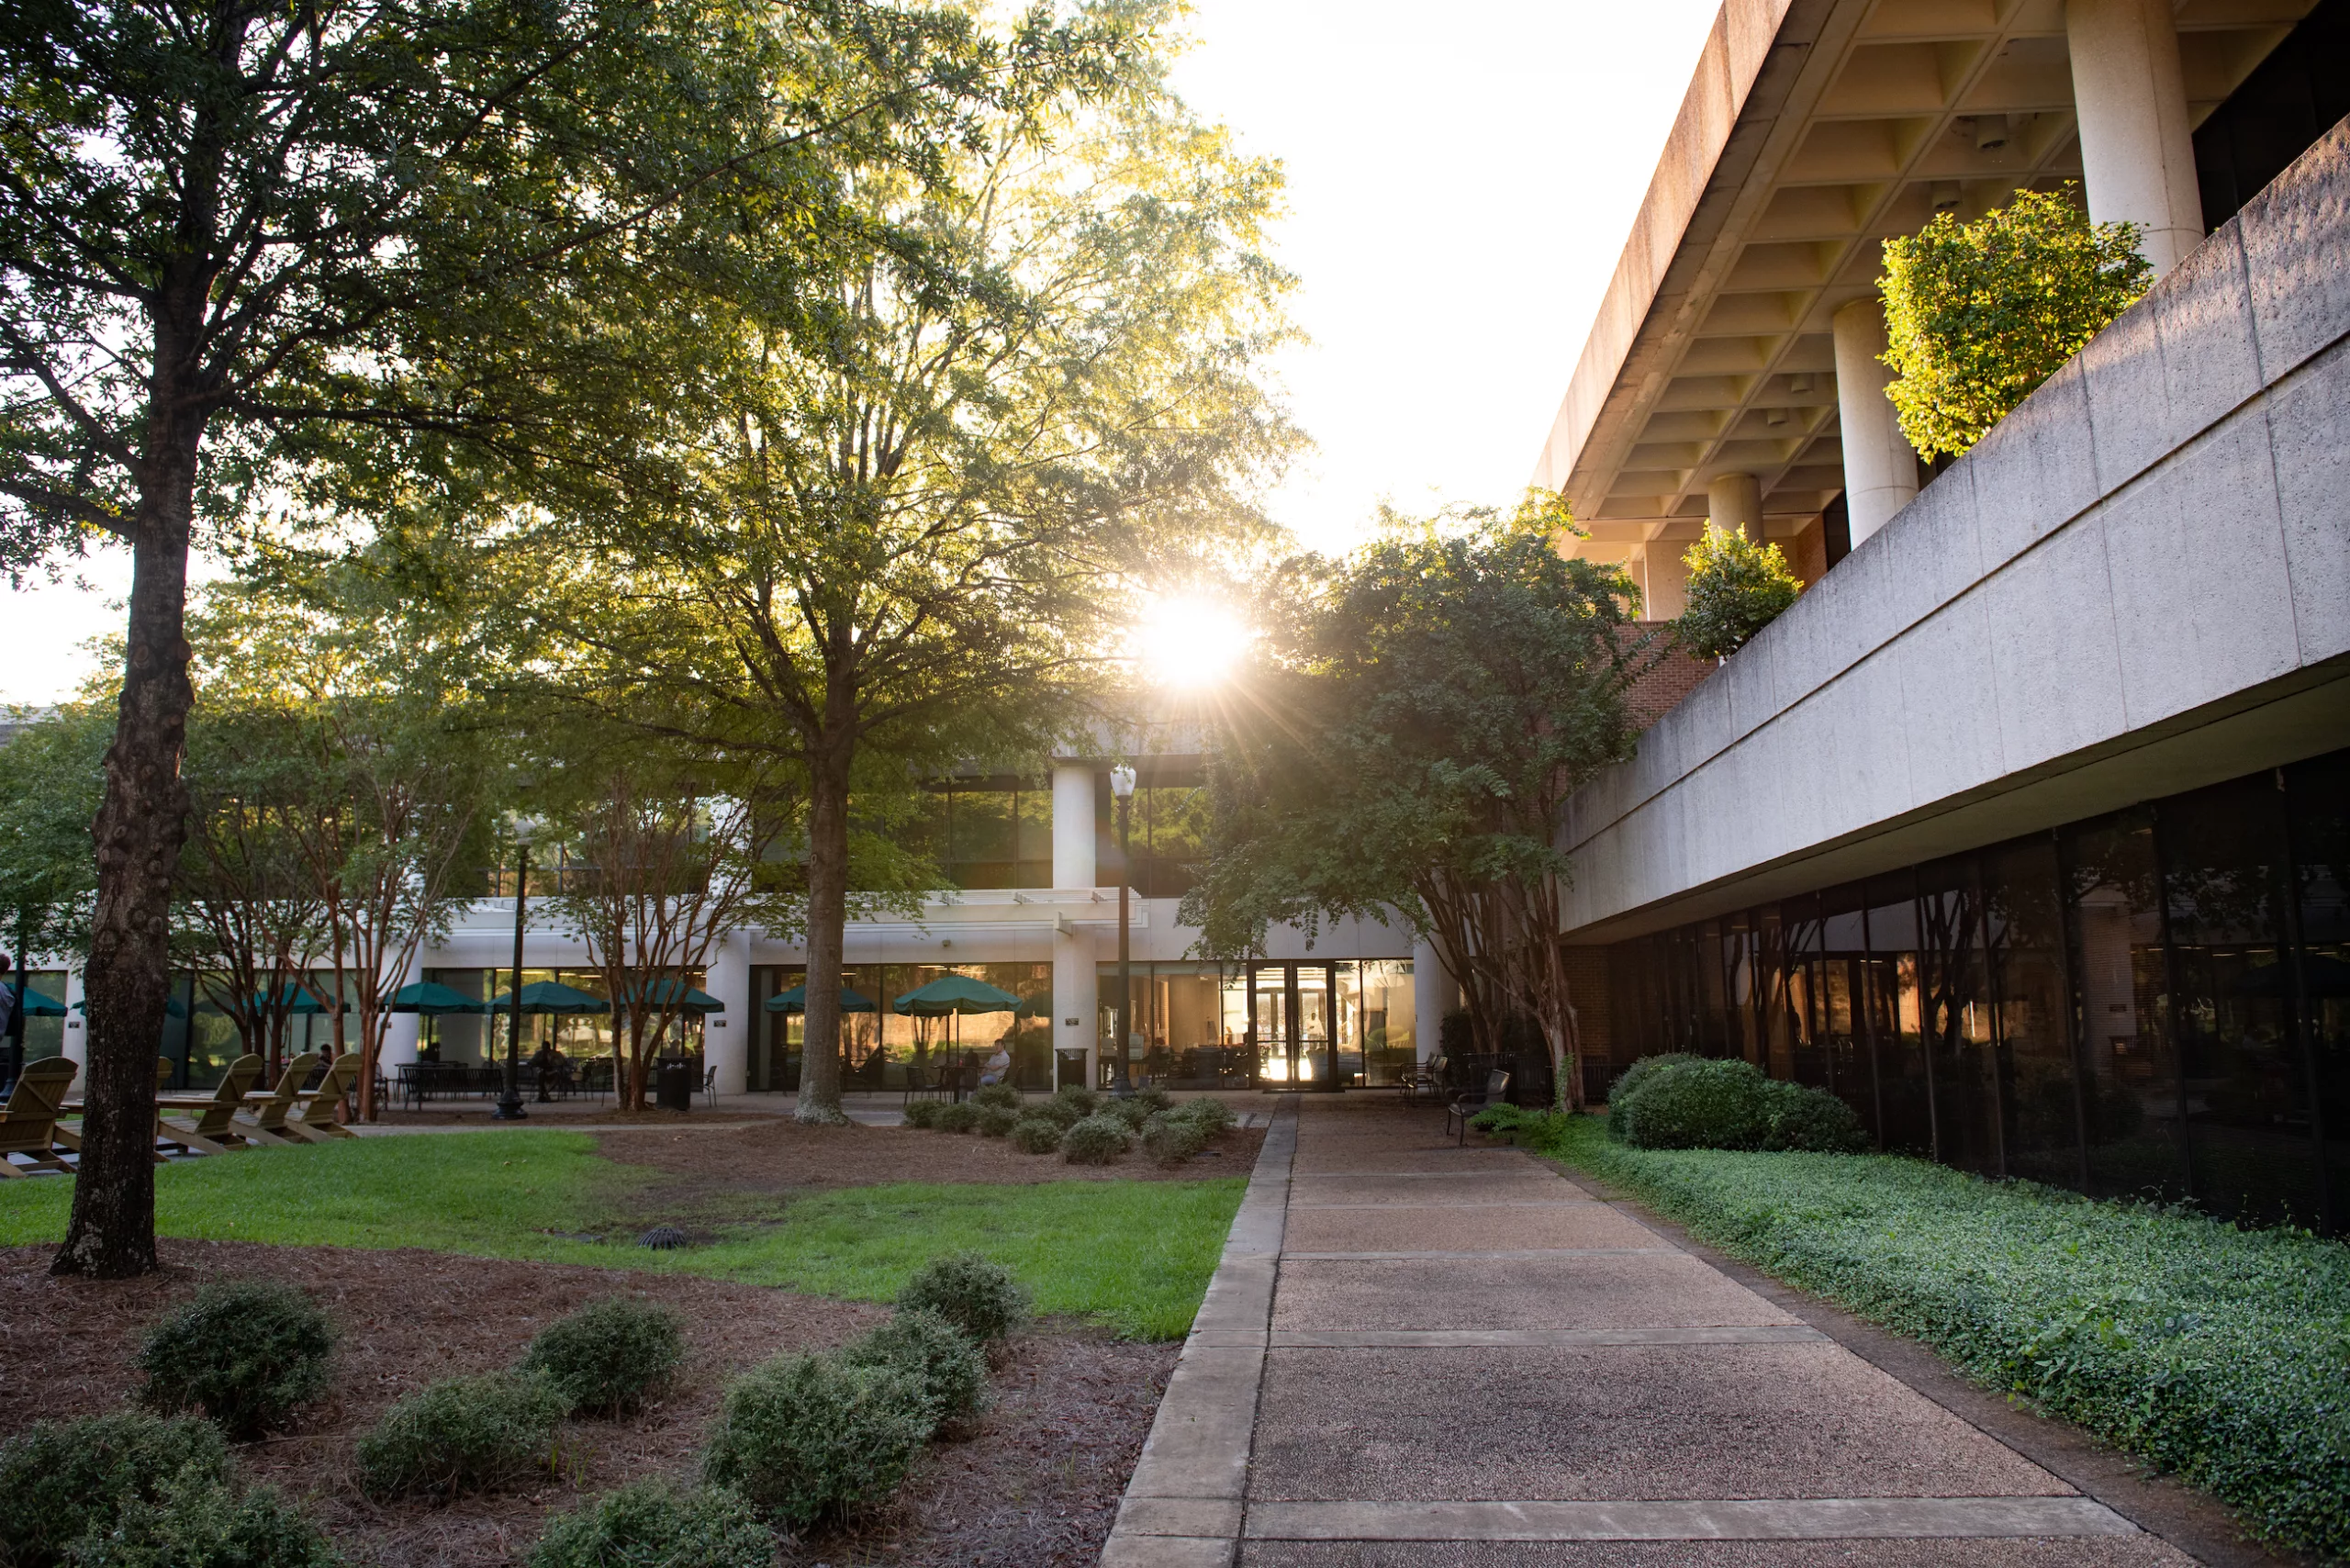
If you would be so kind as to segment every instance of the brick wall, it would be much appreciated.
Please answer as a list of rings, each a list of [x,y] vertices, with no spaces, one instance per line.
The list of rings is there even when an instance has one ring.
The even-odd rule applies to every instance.
[[[1665,715],[1718,667],[1714,661],[1691,655],[1670,640],[1671,622],[1641,621],[1633,624],[1632,640],[1656,633],[1657,639],[1641,659],[1649,666],[1638,677],[1627,696],[1635,728],[1643,732]]]

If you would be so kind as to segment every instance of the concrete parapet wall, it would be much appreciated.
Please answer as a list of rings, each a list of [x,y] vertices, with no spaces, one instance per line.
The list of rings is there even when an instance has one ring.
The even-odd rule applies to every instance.
[[[1561,837],[1577,865],[1566,918],[1571,939],[1608,939],[2045,826],[2350,743],[2350,120],[2338,126],[1955,465],[1640,738],[1639,756],[1571,801]]]

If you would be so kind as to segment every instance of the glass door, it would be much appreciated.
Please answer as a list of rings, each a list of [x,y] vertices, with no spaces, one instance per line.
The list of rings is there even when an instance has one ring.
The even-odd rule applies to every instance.
[[[1299,1084],[1324,1088],[1336,1086],[1336,1040],[1333,1026],[1334,1002],[1328,965],[1291,965],[1298,1027],[1292,1046],[1293,1078]]]
[[[1259,1081],[1285,1085],[1293,1081],[1292,1017],[1286,965],[1251,965],[1248,973],[1249,1017],[1249,1045],[1254,1054],[1256,1074]]]

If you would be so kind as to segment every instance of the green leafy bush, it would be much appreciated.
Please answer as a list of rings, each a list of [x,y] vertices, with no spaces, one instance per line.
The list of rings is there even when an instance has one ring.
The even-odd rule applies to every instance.
[[[1072,1125],[1062,1136],[1059,1147],[1064,1159],[1070,1163],[1108,1164],[1125,1155],[1131,1144],[1131,1128],[1120,1116],[1097,1113]]]
[[[1131,1097],[1131,1103],[1143,1106],[1147,1114],[1166,1113],[1173,1108],[1173,1099],[1165,1090],[1156,1085],[1147,1085],[1136,1090]]]
[[[163,1486],[158,1501],[129,1500],[108,1526],[91,1530],[68,1546],[62,1561],[66,1568],[337,1568],[344,1561],[325,1534],[274,1487],[262,1486],[239,1495],[219,1480],[198,1480],[185,1473]]]
[[[1031,1299],[1007,1269],[979,1253],[967,1251],[934,1259],[912,1275],[895,1299],[900,1310],[935,1313],[978,1343],[990,1344],[1004,1339],[1028,1319]]]
[[[1203,1133],[1211,1137],[1231,1128],[1238,1120],[1234,1112],[1221,1101],[1203,1097],[1182,1102],[1167,1113],[1172,1118],[1191,1121],[1201,1127]]]
[[[1541,1150],[1635,1193],[1711,1245],[1934,1349],[1976,1383],[2013,1394],[2221,1497],[2270,1538],[2327,1560],[2350,1557],[2350,1247],[2290,1230],[2247,1231],[2190,1212],[2093,1200],[2022,1182],[1991,1182],[1928,1162],[1898,1157],[1640,1150],[1609,1141],[1590,1118],[1561,1117]]]
[[[936,1126],[939,1113],[946,1108],[946,1103],[934,1100],[920,1100],[906,1105],[903,1112],[903,1125],[921,1129],[934,1129]]]
[[[140,1395],[141,1402],[160,1411],[198,1410],[237,1440],[253,1438],[285,1423],[298,1407],[322,1395],[330,1386],[335,1332],[323,1312],[298,1289],[277,1282],[249,1281],[207,1283],[191,1300],[163,1316],[146,1335],[138,1361],[148,1380]]]
[[[984,1407],[987,1396],[987,1361],[979,1343],[937,1312],[920,1308],[897,1311],[890,1321],[869,1331],[842,1353],[850,1364],[893,1367],[916,1378],[937,1424],[971,1416]]]
[[[989,1105],[977,1108],[975,1129],[981,1137],[1005,1137],[1022,1118],[1016,1111],[999,1105]]]
[[[615,1295],[587,1304],[539,1333],[520,1363],[523,1371],[543,1376],[565,1400],[568,1411],[616,1417],[629,1415],[666,1386],[685,1357],[683,1325],[676,1311],[656,1304]]]
[[[2092,223],[2070,184],[2058,193],[2016,190],[2009,206],[1968,224],[1942,213],[1917,235],[1886,241],[1881,280],[1889,346],[1882,360],[1897,373],[1887,389],[1905,436],[1920,454],[1964,454],[2148,288],[2153,268],[2138,252],[2139,230],[2128,223]]]
[[[552,1517],[528,1559],[529,1568],[775,1568],[776,1541],[749,1503],[733,1492],[714,1487],[682,1487],[658,1480],[639,1480],[596,1499],[575,1511]]]
[[[739,1495],[765,1514],[796,1530],[888,1499],[934,1428],[931,1405],[915,1376],[894,1367],[851,1364],[837,1358],[804,1355],[773,1361],[743,1375],[729,1388],[703,1457],[705,1479]]]
[[[1030,1154],[1050,1154],[1058,1149],[1065,1129],[1059,1122],[1044,1115],[1023,1115],[1016,1120],[1008,1136],[1014,1146]]]
[[[1136,1097],[1122,1099],[1108,1097],[1096,1115],[1113,1118],[1123,1124],[1129,1132],[1138,1133],[1144,1125],[1156,1112]]]
[[[953,1133],[971,1132],[979,1121],[979,1109],[967,1102],[941,1103],[932,1125],[939,1131]]]
[[[982,1085],[971,1094],[971,1103],[983,1108],[1001,1108],[1017,1113],[1023,1106],[1023,1096],[1017,1088],[1006,1083]]]
[[[543,1466],[550,1458],[554,1437],[566,1409],[566,1399],[545,1378],[512,1371],[444,1379],[397,1402],[356,1447],[360,1486],[373,1498],[420,1495],[444,1500],[470,1493],[497,1490]]]
[[[1675,622],[1676,634],[1691,652],[1704,657],[1728,657],[1796,601],[1802,589],[1777,544],[1756,544],[1736,531],[1718,528],[1709,522],[1701,537],[1683,555],[1687,573],[1685,608]]]
[[[1765,1080],[1762,1087],[1767,1126],[1762,1146],[1765,1149],[1820,1152],[1860,1152],[1868,1147],[1868,1137],[1856,1113],[1838,1096],[1816,1088],[1776,1080]]]
[[[1708,1148],[1740,1149],[1760,1148],[1770,1126],[1762,1097],[1762,1077],[1752,1065],[1739,1059],[1697,1058],[1654,1071],[1624,1104],[1625,1141],[1636,1147],[1653,1148]]]
[[[1097,1091],[1080,1085],[1062,1085],[1045,1104],[1064,1107],[1073,1114],[1072,1120],[1094,1114],[1101,1106],[1102,1097]]]
[[[1705,1059],[1689,1053],[1673,1052],[1638,1058],[1616,1079],[1608,1092],[1607,1104],[1607,1124],[1610,1134],[1619,1139],[1624,1139],[1626,1114],[1630,1100],[1651,1075],[1675,1063]]]
[[[1470,1118],[1471,1127],[1490,1136],[1505,1137],[1514,1135],[1530,1124],[1539,1126],[1545,1118],[1545,1112],[1505,1103],[1487,1105]]]
[[[157,1502],[167,1484],[207,1485],[225,1484],[231,1469],[229,1450],[220,1431],[209,1422],[191,1417],[165,1418],[143,1412],[120,1411],[65,1423],[39,1422],[0,1443],[0,1559],[14,1568],[47,1568],[62,1561],[66,1545],[91,1529],[105,1529],[127,1505]]]
[[[1209,1137],[1195,1119],[1159,1114],[1148,1117],[1140,1128],[1140,1138],[1146,1152],[1162,1164],[1172,1164],[1190,1159],[1204,1148]]]

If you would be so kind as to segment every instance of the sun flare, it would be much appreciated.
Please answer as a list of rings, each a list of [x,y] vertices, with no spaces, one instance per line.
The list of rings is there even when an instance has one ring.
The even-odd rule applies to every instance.
[[[1148,684],[1180,689],[1197,689],[1214,685],[1229,675],[1253,633],[1248,624],[1225,604],[1197,595],[1174,595],[1153,599],[1132,634],[1130,649],[1137,675]]]

